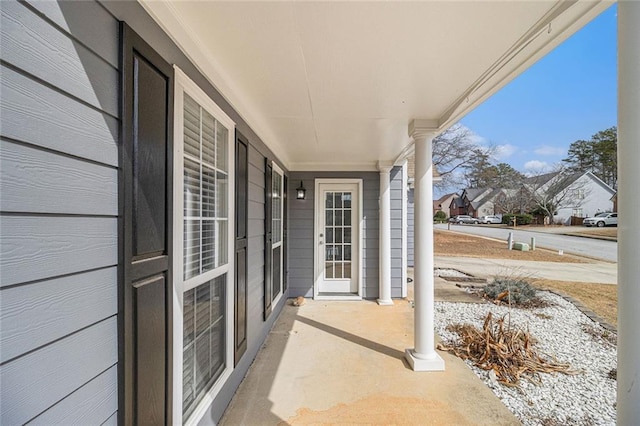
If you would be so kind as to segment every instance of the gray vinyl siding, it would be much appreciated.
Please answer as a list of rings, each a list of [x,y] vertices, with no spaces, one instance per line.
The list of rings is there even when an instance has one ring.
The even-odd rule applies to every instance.
[[[414,230],[415,210],[414,193],[414,189],[412,188],[408,190],[407,195],[408,200],[407,201],[407,267],[414,267]]]
[[[403,225],[402,221],[403,193],[403,167],[397,166],[391,170],[390,175],[391,221],[391,298],[402,298],[402,279],[403,275],[402,266],[402,229]]]
[[[291,297],[302,296],[313,297],[313,277],[314,253],[313,246],[315,183],[315,178],[347,178],[363,180],[363,245],[361,249],[363,253],[363,264],[361,270],[363,274],[363,298],[377,298],[379,293],[379,173],[375,172],[291,172],[290,177],[290,185],[288,193],[289,201],[289,256],[289,293]],[[301,180],[306,190],[306,200],[297,200],[295,188],[299,185]]]
[[[0,233],[0,374],[0,424],[98,424],[117,420],[117,371],[118,349],[117,319],[118,127],[118,23],[102,6],[94,2],[67,3],[2,1],[0,29],[1,56],[0,77]]]
[[[1,307],[0,424],[118,424],[117,335],[118,218],[118,80],[119,34],[118,20],[124,20],[167,61],[178,65],[236,123],[236,127],[249,141],[249,147],[248,348],[200,423],[217,424],[285,303],[286,293],[266,321],[263,317],[264,269],[264,158],[278,160],[257,135],[178,48],[137,2],[86,2],[2,1],[0,33],[2,46],[0,121],[0,301]]]
[[[201,420],[200,424],[217,424],[240,383],[244,377],[286,301],[287,293],[282,297],[277,305],[273,306],[273,311],[265,322],[263,315],[264,274],[264,171],[266,158],[280,162],[244,120],[229,104],[225,99],[198,70],[147,13],[139,3],[134,1],[103,1],[103,6],[118,19],[124,21],[169,63],[175,64],[211,98],[236,124],[236,129],[249,141],[249,189],[248,206],[249,212],[248,235],[248,290],[247,335],[248,343],[247,350]],[[278,163],[281,168],[287,173],[282,164]],[[112,417],[107,424],[116,420]]]

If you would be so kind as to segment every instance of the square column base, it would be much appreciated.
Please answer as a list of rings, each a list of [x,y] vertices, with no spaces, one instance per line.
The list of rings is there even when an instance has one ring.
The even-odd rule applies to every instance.
[[[430,359],[425,359],[417,358],[413,355],[414,349],[405,349],[405,358],[411,366],[412,370],[417,371],[445,371],[445,364],[443,359],[436,353],[434,358]]]
[[[393,300],[389,299],[390,300],[377,299],[377,301],[378,305],[385,306],[390,306],[394,305],[394,304]]]

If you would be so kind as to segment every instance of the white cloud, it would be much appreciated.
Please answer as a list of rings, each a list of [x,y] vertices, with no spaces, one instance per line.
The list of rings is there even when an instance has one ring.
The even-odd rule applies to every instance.
[[[535,172],[542,172],[547,170],[551,167],[550,166],[547,162],[536,160],[530,160],[524,164],[524,168],[526,171]]]
[[[518,149],[519,148],[515,146],[510,144],[505,144],[501,145],[496,145],[495,150],[494,157],[498,160],[503,160],[513,155]]]
[[[545,145],[544,145],[534,150],[534,152],[539,155],[548,156],[558,156],[565,155],[566,153],[566,149],[562,147],[556,147]]]

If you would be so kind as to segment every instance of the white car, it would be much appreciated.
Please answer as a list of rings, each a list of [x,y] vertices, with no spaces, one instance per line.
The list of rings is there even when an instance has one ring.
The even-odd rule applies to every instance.
[[[481,223],[486,224],[499,224],[503,223],[501,217],[493,215],[486,215],[488,216],[483,216],[480,221]]]
[[[617,213],[606,212],[604,213],[600,213],[593,217],[584,218],[583,225],[590,227],[591,226],[603,227],[606,226],[617,226]]]

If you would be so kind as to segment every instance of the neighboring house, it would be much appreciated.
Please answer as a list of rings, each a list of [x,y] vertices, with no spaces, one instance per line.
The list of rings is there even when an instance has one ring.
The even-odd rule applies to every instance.
[[[467,214],[473,217],[479,217],[478,213],[480,208],[487,210],[486,202],[480,203],[480,201],[486,198],[495,191],[493,188],[465,188],[460,197],[462,201],[463,209],[463,214]],[[492,212],[486,214],[494,214]]]
[[[463,213],[476,217],[516,212],[526,212],[534,210],[542,203],[555,205],[554,214],[554,223],[570,224],[571,216],[584,217],[603,211],[611,211],[613,207],[612,198],[616,192],[591,172],[574,175],[569,175],[558,172],[554,172],[527,178],[521,188],[512,189],[506,188],[469,188],[462,191],[461,202],[463,206]]]
[[[474,218],[475,217],[482,217],[482,216],[499,214],[504,213],[497,208],[498,199],[504,195],[504,190],[499,188],[495,188],[490,191],[485,193],[470,203]]]
[[[571,216],[582,218],[592,216],[600,212],[613,211],[614,207],[612,199],[616,191],[591,172],[587,172],[583,174],[568,175],[561,173],[552,174],[540,187],[536,187],[529,183],[531,190],[538,194],[542,192],[546,192],[545,196],[534,195],[541,199],[553,199],[557,206],[553,215],[553,221],[558,224],[571,225]]]
[[[384,306],[405,295],[409,217],[406,159],[416,149],[416,211],[432,213],[431,140],[610,5],[604,2],[532,3],[471,2],[463,4],[440,2],[341,3],[309,2],[17,1],[1,1],[0,206],[0,424],[217,424],[289,297],[301,295],[325,301],[371,299]],[[444,364],[434,348],[434,331],[428,320],[434,312],[432,262],[433,218],[415,215],[415,275],[423,297],[415,299],[415,345],[404,353],[407,364],[416,371],[443,370]],[[640,356],[630,355],[618,364],[619,381],[631,376]],[[621,46],[640,37],[633,25],[619,29]],[[633,181],[633,171],[622,167],[619,181]],[[640,115],[621,102],[620,116]],[[618,419],[623,418],[627,405],[618,398]],[[619,4],[619,17],[635,5]],[[454,58],[477,58],[462,66]],[[632,264],[622,252],[618,265]],[[638,205],[633,192],[626,205]],[[623,335],[617,344],[634,340]]]
[[[450,206],[453,201],[460,196],[456,193],[451,193],[443,196],[439,199],[433,202],[433,208],[434,214],[439,211],[443,211],[448,219],[450,216]]]
[[[451,217],[462,214],[466,214],[466,211],[464,199],[462,197],[453,198],[449,205],[449,217]]]

